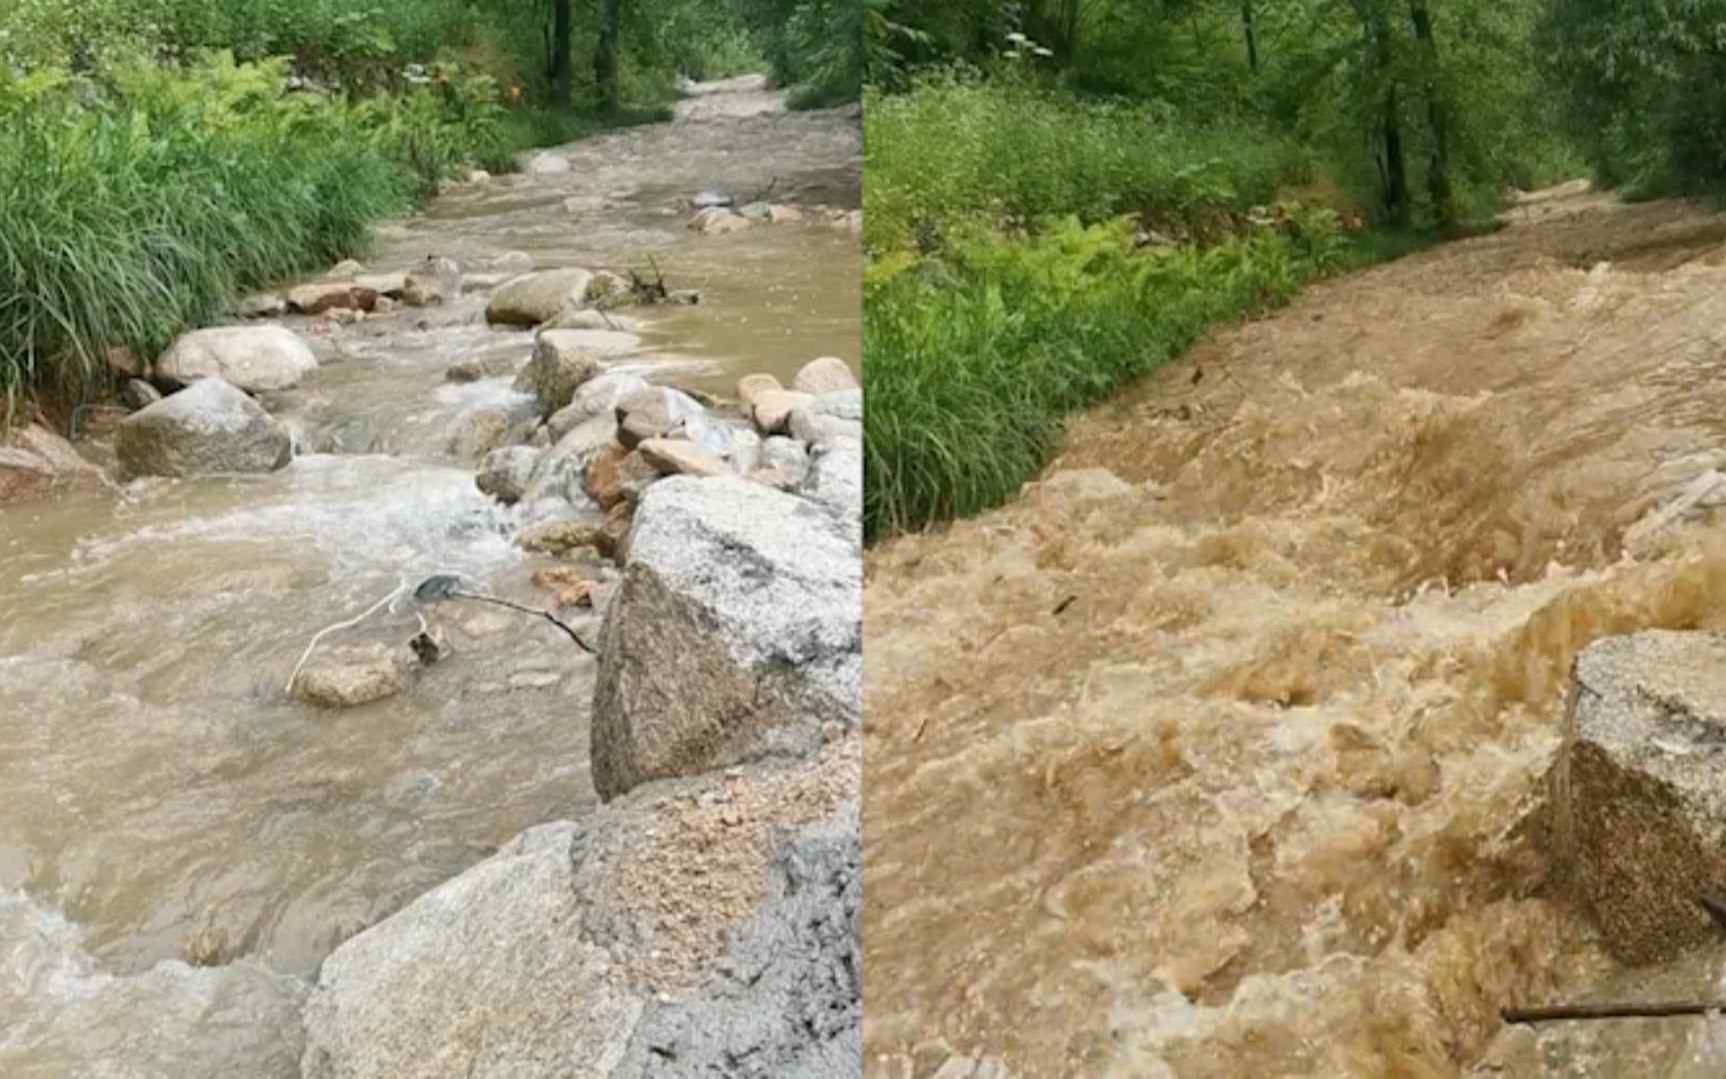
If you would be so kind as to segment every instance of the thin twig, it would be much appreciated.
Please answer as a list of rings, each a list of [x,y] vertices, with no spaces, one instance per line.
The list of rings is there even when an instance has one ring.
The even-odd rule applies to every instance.
[[[589,654],[597,654],[596,650],[585,642],[574,629],[554,616],[550,611],[518,604],[494,596],[451,590],[446,594],[453,598],[469,599],[492,603],[522,612],[541,616],[562,630],[580,647]]]
[[[1505,1008],[1500,1013],[1505,1023],[1531,1023],[1552,1020],[1584,1020],[1638,1017],[1667,1017],[1704,1014],[1726,1011],[1726,1001],[1679,1001],[1681,1002],[1579,1004],[1526,1008]]]
[[[395,599],[406,587],[405,580],[389,594],[355,618],[326,627],[314,635],[294,668],[283,692],[290,693],[303,667],[319,640],[329,633],[339,629],[349,628],[359,623]]]

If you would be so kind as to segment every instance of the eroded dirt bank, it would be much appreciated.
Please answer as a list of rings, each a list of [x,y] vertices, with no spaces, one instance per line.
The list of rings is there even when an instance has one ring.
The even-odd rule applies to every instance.
[[[1535,1066],[1613,1075],[1604,1040],[1624,1044],[1647,1076],[1670,1064],[1686,1020],[1621,1025],[1593,1046],[1502,1031],[1500,1006],[1586,996],[1703,993],[1719,973],[1715,956],[1652,972],[1617,972],[1552,878],[1551,851],[1525,823],[1556,745],[1569,660],[1591,638],[1640,627],[1726,628],[1726,547],[1707,531],[1708,508],[1663,531],[1630,528],[1726,457],[1726,218],[1678,202],[1626,206],[1572,184],[1511,210],[1506,229],[1317,287],[1274,317],[1216,334],[1183,360],[1070,424],[1067,449],[1017,504],[935,535],[903,538],[873,552],[866,567],[866,1071],[927,1076],[956,1056],[1024,1075],[1450,1075]]]

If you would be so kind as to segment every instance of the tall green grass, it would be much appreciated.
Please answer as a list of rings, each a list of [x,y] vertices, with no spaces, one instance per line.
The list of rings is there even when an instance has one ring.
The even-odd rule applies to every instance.
[[[988,81],[949,75],[923,81],[907,94],[866,98],[864,375],[869,401],[865,416],[865,534],[871,541],[986,510],[1011,498],[1055,453],[1067,416],[1176,357],[1212,326],[1284,303],[1314,277],[1403,252],[1424,241],[1418,235],[1347,237],[1335,209],[1278,197],[1298,185],[1321,191],[1323,177],[1302,147],[1238,123],[1186,124],[1144,107],[1081,102],[1007,77]]]
[[[1233,212],[1272,201],[1280,188],[1311,180],[1314,164],[1302,146],[1235,121],[1199,126],[1143,104],[1086,102],[1009,79],[982,80],[972,75],[948,73],[924,79],[910,94],[870,94],[865,103],[865,243],[872,252],[938,249],[947,230],[967,224],[1023,229],[1048,216],[1075,215],[1087,223],[1137,213],[1149,224],[1205,230]]]
[[[0,75],[0,422],[7,422],[23,397],[42,390],[73,401],[98,392],[107,379],[103,351],[116,345],[153,357],[183,330],[212,321],[239,292],[327,265],[363,249],[372,220],[403,211],[469,160],[507,166],[510,153],[546,129],[506,127],[492,86],[455,77],[439,85],[367,100],[281,93],[284,61],[240,65],[221,54],[184,69],[122,62],[100,86],[80,95],[64,74],[46,70],[24,79]]]
[[[1024,240],[974,235],[937,258],[878,262],[865,293],[864,370],[869,402],[865,415],[865,534],[870,541],[985,510],[1005,502],[1044,465],[1057,448],[1066,416],[1179,355],[1210,326],[1284,303],[1304,282],[1349,263],[1350,252],[1328,211],[1314,211],[1281,226],[1266,225],[1208,248],[1184,247],[1135,252],[1131,224],[1120,220],[1087,227],[1071,221]]]

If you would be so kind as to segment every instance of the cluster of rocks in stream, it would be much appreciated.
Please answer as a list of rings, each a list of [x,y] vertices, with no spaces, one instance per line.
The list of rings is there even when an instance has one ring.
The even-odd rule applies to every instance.
[[[300,1072],[304,1077],[828,1075],[860,1073],[861,388],[848,365],[835,357],[813,360],[786,386],[768,375],[742,378],[734,401],[653,383],[616,363],[641,347],[628,319],[605,312],[630,300],[631,283],[588,269],[532,270],[529,262],[483,283],[488,323],[536,328],[526,360],[482,355],[451,366],[451,381],[512,378],[512,403],[474,407],[453,422],[448,449],[475,465],[477,490],[520,511],[517,543],[545,563],[533,581],[600,622],[592,714],[571,715],[570,739],[590,739],[594,786],[605,804],[581,821],[544,824],[341,946],[325,960],[302,1010]],[[315,362],[290,330],[258,324],[183,341],[138,376],[168,395],[144,405],[119,427],[127,472],[178,475],[281,467],[288,434],[251,395],[292,387]],[[387,302],[439,303],[475,286],[474,276],[433,262],[397,282],[360,273],[249,302],[247,311],[364,318]],[[371,643],[322,647],[295,677],[293,694],[320,707],[349,708],[404,691],[417,660],[409,646]]]
[[[687,226],[691,230],[707,235],[724,235],[745,230],[761,224],[823,223],[858,235],[862,228],[862,210],[823,206],[798,207],[786,204],[772,203],[759,199],[738,205],[735,197],[725,192],[711,190],[699,193],[690,204],[694,212]]]
[[[488,452],[475,483],[501,501],[561,497],[590,518],[542,523],[520,536],[529,550],[565,555],[603,554],[621,566],[621,581],[605,599],[590,736],[594,786],[606,803],[586,819],[531,828],[486,860],[342,945],[323,964],[304,1013],[306,1079],[372,1076],[824,1076],[860,1074],[861,391],[847,365],[829,357],[808,364],[790,386],[749,375],[730,407],[607,369],[584,331],[543,330],[515,385],[535,401],[535,430],[558,433],[551,445],[507,445]],[[596,595],[574,568],[544,578],[584,604]]]

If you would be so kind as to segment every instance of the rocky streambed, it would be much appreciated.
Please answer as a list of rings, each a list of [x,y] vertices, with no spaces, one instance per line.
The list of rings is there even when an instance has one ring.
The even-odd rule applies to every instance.
[[[623,132],[533,156],[520,176],[468,178],[414,219],[384,228],[369,259],[240,303],[229,324],[188,334],[160,357],[110,356],[127,375],[125,407],[81,409],[71,442],[27,425],[0,452],[0,707],[0,954],[0,1073],[23,1075],[691,1075],[715,1065],[760,1075],[828,1074],[857,1068],[861,396],[855,380],[857,123],[846,110],[791,115],[757,79],[695,88],[675,123]],[[718,188],[728,206],[694,206],[702,188]]]

